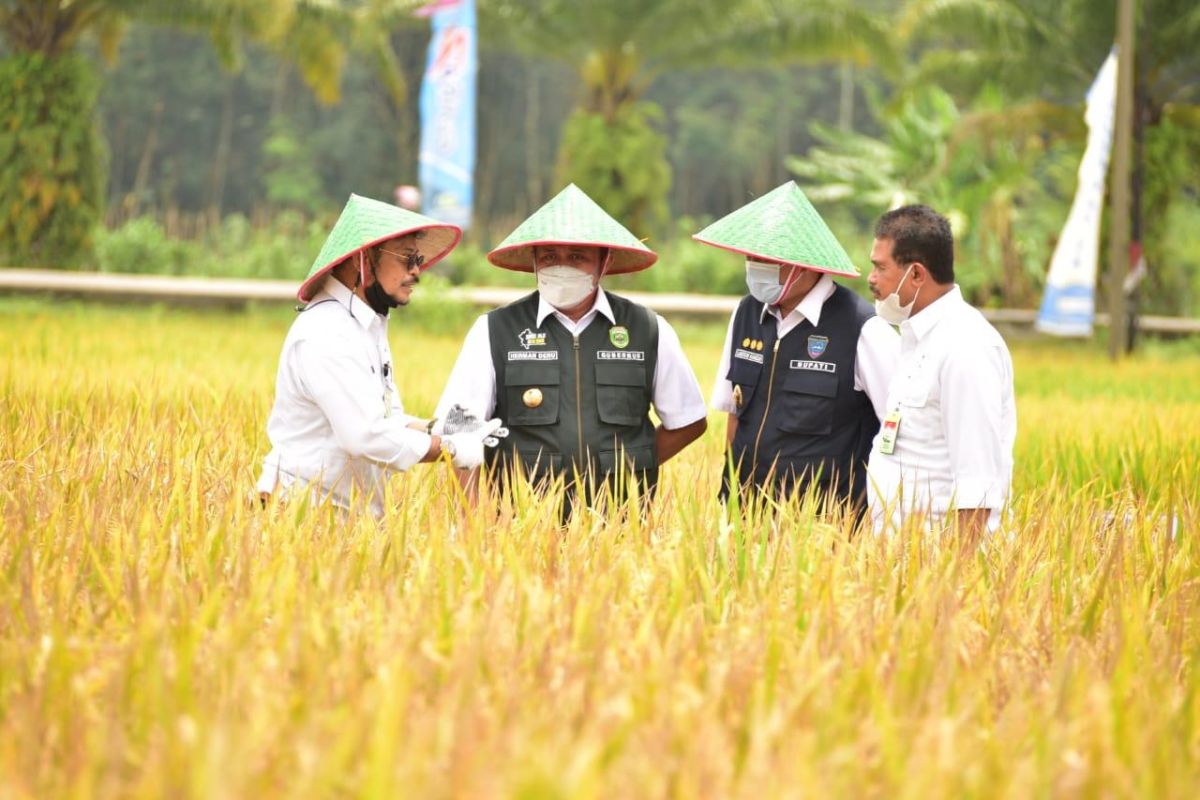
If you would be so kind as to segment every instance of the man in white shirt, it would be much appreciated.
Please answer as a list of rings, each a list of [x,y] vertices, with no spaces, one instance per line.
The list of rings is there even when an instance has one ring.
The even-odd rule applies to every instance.
[[[871,441],[883,415],[887,389],[899,349],[897,336],[859,296],[832,281],[833,276],[858,277],[860,273],[797,184],[789,182],[710,225],[694,237],[697,241],[745,255],[748,293],[731,316],[711,399],[712,408],[727,413],[728,466],[722,484],[722,495],[727,497],[732,476],[743,489],[753,486],[781,496],[814,489],[823,500],[865,509],[866,463]]]
[[[518,227],[488,258],[497,267],[535,274],[538,290],[515,303],[481,316],[469,331],[437,409],[440,418],[456,403],[480,419],[498,415],[511,433],[506,443],[488,454],[489,465],[504,477],[511,469],[537,483],[561,476],[570,487],[576,473],[599,485],[622,484],[629,473],[650,490],[657,483],[658,467],[704,433],[707,413],[699,386],[672,327],[654,312],[600,288],[603,275],[633,272],[650,267],[658,257],[574,185],[570,185]],[[655,426],[648,415],[652,405],[662,424]]]
[[[382,516],[384,481],[389,471],[401,471],[449,452],[456,466],[467,468],[482,462],[484,442],[499,426],[499,420],[468,423],[462,432],[449,431],[406,413],[395,386],[393,362],[387,337],[387,320],[391,308],[407,305],[421,273],[448,254],[460,240],[460,229],[381,202],[352,195],[297,294],[304,307],[289,331],[281,353],[274,402],[267,425],[271,448],[256,486],[264,503],[273,496],[282,499],[299,491],[309,491],[314,498],[348,510],[363,501],[375,516]]]
[[[954,280],[953,236],[947,219],[928,207],[920,205],[899,208],[883,215],[876,226],[869,283],[879,316],[900,328],[901,351],[881,430],[874,440],[869,463],[869,504],[876,530],[898,530],[911,519],[913,524],[957,528],[967,546],[973,545],[985,529],[996,529],[1011,483],[1016,425],[1012,361],[1004,340],[977,310],[967,304]]]

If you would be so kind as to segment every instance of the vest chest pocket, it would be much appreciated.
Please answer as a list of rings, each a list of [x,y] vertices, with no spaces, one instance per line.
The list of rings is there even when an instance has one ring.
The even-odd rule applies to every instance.
[[[753,399],[763,369],[761,365],[746,362],[739,360],[732,360],[726,378],[733,384],[734,396],[734,401],[737,408],[736,415],[740,418],[749,408]]]
[[[823,435],[831,432],[838,387],[838,378],[836,374],[796,370],[780,370],[785,374],[776,376],[783,379],[778,387],[782,390],[779,396],[780,404],[777,418],[780,431],[809,435]]]
[[[542,364],[510,364],[506,366],[503,388],[508,415],[504,423],[514,426],[527,426],[550,425],[557,422],[559,411],[560,370],[557,362]]]
[[[595,368],[597,412],[601,421],[612,425],[623,426],[639,426],[645,419],[649,409],[649,401],[645,368],[639,365],[618,363],[596,363]]]

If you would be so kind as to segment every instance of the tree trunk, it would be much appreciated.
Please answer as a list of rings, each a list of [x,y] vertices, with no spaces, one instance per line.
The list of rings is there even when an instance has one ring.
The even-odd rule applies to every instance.
[[[165,104],[160,98],[155,104],[154,111],[150,126],[140,158],[131,190],[126,196],[122,205],[124,214],[126,220],[136,217],[139,211],[142,198],[148,184],[154,155],[157,148],[158,138],[158,133],[163,115]]]
[[[220,220],[225,184],[231,157],[233,124],[235,105],[236,82],[230,78],[226,84],[226,89],[223,102],[222,113],[215,151],[209,179],[207,206],[207,212],[211,220]]]

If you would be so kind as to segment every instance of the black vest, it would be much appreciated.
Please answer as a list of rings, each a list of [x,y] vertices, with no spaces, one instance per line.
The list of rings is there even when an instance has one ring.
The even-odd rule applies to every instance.
[[[496,416],[502,419],[511,432],[501,445],[488,453],[488,466],[506,470],[514,466],[536,483],[562,474],[569,486],[575,473],[589,477],[597,486],[632,467],[643,484],[652,488],[659,477],[654,427],[649,417],[658,346],[657,318],[653,312],[616,295],[606,292],[616,323],[599,314],[576,339],[551,313],[539,328],[536,322],[539,295],[535,292],[487,315],[492,361],[496,377]]]
[[[806,319],[778,340],[776,318],[763,314],[763,304],[749,296],[740,301],[733,323],[728,379],[733,385],[738,421],[730,455],[740,482],[786,494],[797,487],[804,492],[815,479],[818,491],[840,502],[849,499],[859,506],[865,501],[865,471],[872,440],[880,424],[867,394],[853,389],[857,346],[862,326],[875,313],[866,302],[850,291],[837,285],[822,307],[819,326]],[[722,490],[728,492],[728,472]]]

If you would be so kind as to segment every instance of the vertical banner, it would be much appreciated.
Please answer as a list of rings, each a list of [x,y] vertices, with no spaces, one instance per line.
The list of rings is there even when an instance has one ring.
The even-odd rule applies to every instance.
[[[420,97],[421,137],[419,160],[419,175],[423,213],[439,220],[466,228],[470,222],[473,198],[473,176],[476,143],[475,124],[476,113],[477,39],[475,0],[437,0],[417,13],[432,16],[433,32]]]
[[[1037,330],[1061,336],[1091,336],[1094,318],[1095,292],[1101,221],[1104,201],[1106,175],[1112,146],[1117,86],[1117,55],[1114,48],[1102,66],[1087,94],[1085,121],[1088,127],[1087,143],[1078,173],[1078,186],[1068,217],[1052,257],[1043,298],[1036,324]]]

